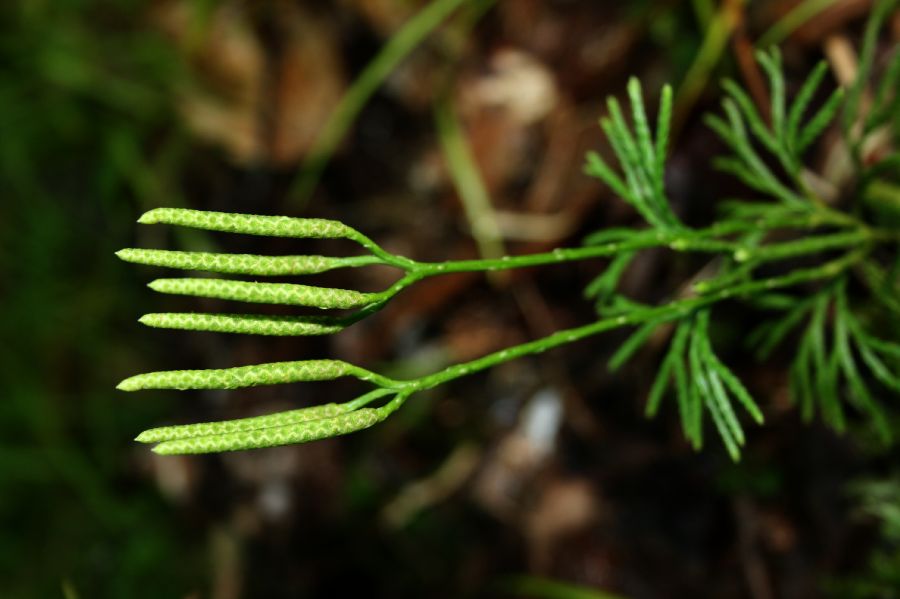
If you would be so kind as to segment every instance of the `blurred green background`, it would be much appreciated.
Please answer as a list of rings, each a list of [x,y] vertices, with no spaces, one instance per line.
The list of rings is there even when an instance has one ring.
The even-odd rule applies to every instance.
[[[125,403],[113,389],[118,376],[139,367],[147,350],[137,341],[133,310],[148,301],[136,273],[115,261],[111,253],[132,241],[134,216],[144,208],[178,195],[178,174],[187,142],[173,117],[172,90],[181,75],[174,49],[146,26],[141,2],[6,2],[0,10],[0,118],[0,179],[5,199],[0,210],[0,268],[3,272],[0,374],[3,390],[0,459],[0,593],[5,597],[61,597],[65,585],[84,597],[181,596],[196,583],[203,552],[155,490],[129,440],[136,430],[165,411],[160,401]]]

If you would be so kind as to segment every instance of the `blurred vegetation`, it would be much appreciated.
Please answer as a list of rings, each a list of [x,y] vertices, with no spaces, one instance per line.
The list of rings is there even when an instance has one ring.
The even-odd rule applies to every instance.
[[[141,207],[167,201],[176,184],[183,138],[173,124],[170,89],[180,75],[171,48],[145,28],[139,2],[82,0],[48,1],[5,2],[0,9],[0,101],[0,174],[5,198],[0,209],[0,268],[3,272],[0,371],[4,392],[0,412],[0,594],[5,597],[60,597],[64,580],[79,597],[176,596],[190,588],[202,563],[170,509],[144,477],[129,440],[140,423],[160,412],[160,402],[132,405],[125,411],[113,388],[116,377],[140,361],[131,348],[135,327],[121,307],[143,301],[137,279],[110,256],[131,236],[133,216]]]

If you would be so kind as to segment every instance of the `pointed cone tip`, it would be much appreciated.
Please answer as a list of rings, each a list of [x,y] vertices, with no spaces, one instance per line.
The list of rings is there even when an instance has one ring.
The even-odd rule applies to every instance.
[[[117,384],[116,389],[123,391],[134,391],[140,389],[133,381],[134,376],[124,380]]]
[[[133,439],[134,441],[142,443],[149,443],[155,441],[154,436],[156,436],[152,434],[152,429],[141,432],[141,433]]]
[[[157,212],[155,208],[142,214],[137,221],[138,223],[143,224],[154,224],[158,222],[157,217]]]

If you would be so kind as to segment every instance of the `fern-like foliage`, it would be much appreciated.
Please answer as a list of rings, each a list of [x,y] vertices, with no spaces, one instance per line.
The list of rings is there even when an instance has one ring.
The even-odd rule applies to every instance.
[[[586,238],[587,245],[636,240],[651,234],[666,236],[674,229],[681,235],[668,244],[674,250],[706,247],[720,254],[692,287],[700,299],[718,296],[741,299],[757,307],[782,311],[783,315],[763,324],[751,338],[761,359],[767,357],[794,330],[805,324],[791,368],[792,395],[807,420],[817,411],[839,432],[845,429],[844,398],[869,418],[883,441],[893,437],[885,412],[867,379],[874,379],[883,391],[900,391],[899,343],[878,338],[862,323],[868,313],[852,310],[847,292],[853,268],[876,271],[885,288],[869,290],[890,308],[896,308],[896,274],[884,273],[871,251],[879,235],[896,240],[896,232],[874,234],[870,226],[851,215],[828,206],[804,184],[803,153],[839,114],[845,93],[838,87],[815,111],[809,108],[828,70],[824,62],[816,66],[791,102],[787,99],[779,51],[758,52],[757,57],[770,82],[770,122],[766,122],[746,92],[734,80],[724,80],[723,116],[708,115],[706,121],[732,153],[716,159],[714,163],[769,200],[725,202],[722,219],[703,229],[687,228],[667,209],[661,169],[671,100],[669,88],[663,89],[655,142],[651,139],[637,81],[629,81],[633,128],[631,133],[615,100],[608,102],[610,116],[600,121],[624,174],[624,179],[596,154],[589,154],[585,168],[638,210],[652,229],[620,229],[601,231]],[[703,444],[703,413],[708,415],[730,455],[736,459],[746,439],[735,403],[758,424],[764,423],[762,411],[735,374],[715,354],[710,336],[710,307],[701,301],[695,310],[676,315],[677,323],[667,316],[646,322],[631,335],[610,360],[610,368],[618,368],[655,333],[675,330],[649,394],[646,413],[655,416],[668,387],[673,386],[685,436],[696,449]],[[821,256],[842,251],[844,257],[821,266],[834,272],[823,277],[820,288],[804,289],[804,295],[775,294],[773,277],[761,287],[756,284],[761,267],[791,268],[791,259]],[[621,252],[587,287],[584,295],[595,300],[599,314],[627,314],[647,308],[615,293],[618,282],[637,252]],[[789,241],[771,243],[774,233],[794,235]],[[719,251],[731,242],[733,251]],[[898,311],[888,318],[895,324]]]
[[[624,173],[624,180],[595,152],[588,153],[586,172],[601,179],[623,199],[633,206],[652,227],[661,231],[684,228],[673,212],[664,190],[665,161],[671,117],[672,101],[672,91],[670,86],[664,86],[662,93],[662,100],[655,135],[651,133],[639,82],[633,78],[628,82],[628,92],[634,125],[634,135],[629,129],[618,101],[614,98],[608,99],[609,116],[601,119],[601,126],[614,150]]]
[[[784,346],[793,346],[790,377],[794,401],[807,420],[817,413],[836,430],[843,431],[853,413],[863,414],[884,441],[892,439],[892,427],[881,397],[900,391],[900,282],[900,217],[885,209],[862,209],[858,202],[831,206],[811,189],[802,156],[845,106],[844,93],[838,88],[813,110],[813,102],[826,77],[826,65],[818,64],[793,98],[789,99],[779,53],[775,50],[757,55],[770,85],[766,119],[736,82],[725,80],[722,114],[706,118],[730,152],[715,162],[760,195],[755,200],[723,201],[721,217],[708,227],[689,227],[674,212],[665,190],[665,167],[672,108],[672,90],[664,86],[654,127],[648,117],[639,82],[633,78],[627,85],[628,111],[612,98],[601,124],[619,168],[594,153],[587,154],[586,172],[600,179],[643,217],[647,227],[605,229],[587,237],[583,246],[524,256],[428,263],[390,253],[358,231],[337,221],[168,209],[151,210],[138,221],[242,234],[303,238],[344,238],[358,243],[364,253],[351,256],[266,256],[127,249],[118,253],[123,260],[152,266],[251,276],[312,275],[334,269],[386,265],[401,272],[397,282],[379,293],[307,285],[205,278],[166,278],[149,283],[154,291],[235,301],[313,307],[327,313],[278,316],[259,314],[156,313],[143,316],[141,322],[153,327],[278,336],[331,334],[379,311],[399,292],[422,279],[457,272],[483,272],[609,257],[610,263],[584,290],[597,307],[597,320],[414,379],[396,380],[339,360],[303,360],[211,370],[174,370],[137,375],[122,382],[119,389],[238,389],[252,386],[353,377],[373,387],[353,400],[228,421],[157,427],[138,435],[138,441],[157,444],[154,450],[163,454],[216,452],[305,442],[361,430],[383,421],[415,394],[519,357],[535,354],[617,328],[635,327],[609,361],[610,368],[620,368],[654,336],[669,342],[649,392],[646,415],[657,415],[667,393],[672,390],[686,440],[697,450],[703,445],[705,425],[710,422],[730,456],[737,461],[747,440],[742,418],[763,424],[764,412],[740,378],[715,352],[715,311],[722,302],[740,301],[765,315],[750,340],[761,359]],[[660,305],[641,304],[618,291],[622,275],[640,252],[654,247],[709,257],[699,274]],[[862,129],[849,143],[861,148],[859,136],[888,126],[897,132],[897,92],[882,84]],[[859,163],[858,196],[876,202],[885,185],[893,185],[888,165],[897,163],[897,153],[889,153],[881,162]],[[883,77],[890,82],[900,77],[896,54]]]
[[[748,186],[789,206],[802,207],[810,198],[802,189],[802,154],[834,119],[840,109],[844,94],[841,88],[835,89],[822,106],[808,118],[804,119],[809,106],[827,71],[827,66],[823,61],[815,67],[789,106],[786,101],[785,86],[780,54],[776,48],[767,53],[758,51],[757,57],[769,80],[771,101],[769,109],[771,124],[766,124],[747,93],[734,80],[726,79],[723,86],[728,96],[723,100],[724,119],[715,115],[707,115],[706,122],[732,150],[734,156],[718,158],[717,166],[733,174]],[[786,182],[776,174],[754,148],[753,141],[757,142],[780,163],[790,181]]]

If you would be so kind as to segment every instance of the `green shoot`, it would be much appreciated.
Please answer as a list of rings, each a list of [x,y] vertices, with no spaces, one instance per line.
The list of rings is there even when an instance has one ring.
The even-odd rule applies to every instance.
[[[413,379],[396,380],[338,360],[313,360],[241,366],[226,369],[165,371],[132,376],[121,383],[119,389],[227,389],[353,377],[373,387],[353,400],[244,419],[153,428],[138,436],[138,441],[157,444],[154,450],[163,454],[220,452],[306,442],[362,430],[383,421],[415,394],[521,357],[537,354],[615,329],[634,328],[608,361],[613,371],[633,359],[651,338],[670,340],[648,394],[646,415],[657,416],[671,388],[685,438],[694,449],[702,448],[706,423],[710,423],[732,460],[738,460],[748,441],[744,420],[763,425],[764,411],[740,377],[716,354],[714,317],[719,304],[742,301],[749,309],[781,312],[760,325],[749,339],[762,360],[796,337],[790,371],[792,395],[805,420],[818,413],[834,430],[843,431],[856,413],[865,417],[885,442],[892,436],[880,393],[900,391],[900,343],[872,334],[875,318],[896,324],[896,254],[900,237],[895,224],[865,222],[855,210],[845,212],[826,205],[803,185],[803,154],[846,104],[839,88],[810,116],[809,108],[827,73],[824,65],[817,65],[794,98],[789,98],[778,51],[757,54],[769,82],[771,122],[765,122],[746,92],[733,82],[725,81],[724,117],[711,114],[706,120],[731,152],[716,163],[768,200],[723,202],[723,217],[706,228],[690,228],[676,216],[665,190],[665,164],[672,113],[672,89],[664,86],[653,127],[637,79],[629,80],[627,110],[614,99],[608,101],[608,115],[600,120],[616,164],[589,152],[585,172],[598,178],[642,216],[648,227],[606,229],[588,236],[583,246],[521,256],[496,256],[485,246],[482,259],[423,262],[389,252],[357,230],[336,221],[170,209],[151,210],[138,221],[144,224],[163,224],[240,234],[304,238],[341,238],[356,242],[364,253],[350,256],[224,254],[126,248],[117,254],[124,260],[149,266],[261,277],[316,274],[335,269],[384,265],[398,270],[397,281],[382,291],[370,292],[296,284],[205,278],[156,279],[149,286],[159,292],[244,302],[314,307],[328,312],[320,315],[213,314],[192,312],[147,314],[139,320],[150,327],[275,336],[332,334],[378,312],[403,290],[423,279],[459,272],[490,272],[579,261],[610,259],[583,293],[596,303],[597,320]],[[639,303],[619,292],[621,277],[641,252],[657,248],[709,258],[700,275],[672,298],[657,305]],[[438,112],[449,154],[455,155],[455,124]],[[851,296],[853,276],[859,273],[872,302],[861,302]],[[450,10],[454,2],[437,3]]]

